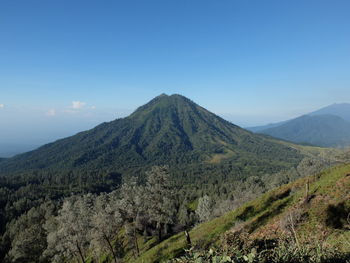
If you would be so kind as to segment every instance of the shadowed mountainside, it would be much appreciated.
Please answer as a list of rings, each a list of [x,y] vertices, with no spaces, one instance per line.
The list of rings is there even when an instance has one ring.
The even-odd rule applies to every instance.
[[[260,131],[260,133],[269,135],[281,139],[297,143],[302,143],[326,147],[342,147],[349,146],[350,142],[350,123],[335,115],[312,115],[314,116],[305,115],[287,122],[279,126]]]

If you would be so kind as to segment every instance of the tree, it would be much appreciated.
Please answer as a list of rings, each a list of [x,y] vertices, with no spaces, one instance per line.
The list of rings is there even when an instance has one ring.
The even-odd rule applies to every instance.
[[[125,230],[130,246],[136,253],[135,257],[139,255],[139,251],[137,239],[137,219],[139,215],[143,213],[144,209],[144,205],[143,194],[144,191],[142,187],[137,185],[135,180],[131,179],[130,182],[124,183],[121,188],[120,192],[121,192],[122,199],[120,201],[120,211],[125,223]]]
[[[168,166],[156,166],[151,168],[151,170],[146,173],[147,177],[147,181],[145,191],[145,199],[148,213],[151,221],[155,223],[158,234],[158,241],[160,242],[162,239],[162,229],[164,229],[166,233],[168,229],[168,225],[174,223],[174,215],[176,211],[175,206],[175,196],[173,190],[173,184],[168,172]]]
[[[90,231],[90,239],[91,237],[90,248],[97,254],[97,258],[101,256],[102,252],[106,252],[109,251],[113,256],[115,263],[117,263],[117,253],[114,248],[112,244],[113,239],[117,236],[117,231],[121,228],[123,221],[119,212],[117,200],[114,200],[112,195],[102,194],[96,198],[93,209],[92,220],[92,228]]]
[[[79,262],[79,258],[84,263],[85,263],[86,251],[88,250],[89,246],[88,230],[91,229],[91,216],[94,197],[90,194],[82,196],[69,198],[64,201],[62,207],[59,211],[58,216],[46,223],[46,228],[48,232],[47,242],[48,244],[46,253],[53,255],[53,262],[61,262],[65,259],[75,257]]]
[[[46,232],[43,225],[48,218],[51,217],[55,208],[54,204],[51,202],[47,202],[38,207],[34,207],[26,213],[21,216],[16,220],[12,221],[8,227],[8,231],[7,233],[12,241],[10,250],[8,254],[11,262],[47,262],[45,257],[41,256],[46,248],[47,244],[46,239]]]
[[[188,210],[186,202],[183,202],[180,207],[177,216],[178,222],[182,227],[186,228],[190,225],[191,221],[190,214]]]
[[[198,215],[200,223],[201,222],[205,222],[210,220],[211,219],[212,211],[212,202],[211,198],[207,195],[202,196],[204,197],[199,198],[197,210],[196,208],[196,214]]]

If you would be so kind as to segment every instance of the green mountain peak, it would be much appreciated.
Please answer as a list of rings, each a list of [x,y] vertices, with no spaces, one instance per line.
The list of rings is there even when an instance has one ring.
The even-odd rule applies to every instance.
[[[165,164],[183,171],[191,167],[191,174],[206,174],[202,171],[206,166],[209,170],[216,166],[227,167],[229,173],[234,176],[254,173],[258,174],[291,166],[302,159],[302,155],[294,149],[260,135],[255,135],[225,120],[203,108],[187,98],[178,94],[170,95],[162,94],[140,107],[128,117],[102,124],[92,129],[44,146],[34,151],[5,160],[0,163],[0,172],[12,173],[33,170],[43,172],[47,170],[53,172],[57,171],[61,173],[84,170],[87,174],[96,171],[123,174],[130,174],[138,170],[154,165],[161,165]],[[252,168],[246,169],[247,165]]]

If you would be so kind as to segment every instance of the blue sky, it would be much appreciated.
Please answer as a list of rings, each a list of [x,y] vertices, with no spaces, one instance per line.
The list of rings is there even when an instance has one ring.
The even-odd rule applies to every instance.
[[[186,96],[208,109],[242,126],[250,126],[288,119],[336,102],[350,102],[350,2],[333,0],[253,1],[242,0],[198,1],[183,0],[73,1],[24,1],[2,0],[0,4],[0,143],[12,142],[38,144],[69,135],[102,122],[125,116],[137,107],[161,93],[178,93]]]

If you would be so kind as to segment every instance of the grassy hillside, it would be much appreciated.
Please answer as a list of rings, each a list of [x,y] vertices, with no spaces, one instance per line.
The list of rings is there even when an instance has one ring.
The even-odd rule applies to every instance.
[[[350,224],[347,220],[350,209],[350,165],[346,164],[327,170],[317,175],[300,179],[292,183],[277,188],[246,204],[239,208],[209,222],[197,226],[189,232],[193,245],[202,248],[223,245],[224,235],[228,235],[242,229],[249,234],[249,240],[276,239],[287,234],[283,226],[283,222],[290,215],[300,214],[300,218],[295,224],[296,232],[299,242],[304,244],[318,242],[329,247],[350,253]],[[184,234],[179,233],[145,252],[137,259],[132,258],[127,262],[160,262],[182,254],[187,245]],[[305,186],[309,183],[308,199],[305,199],[306,193]]]

